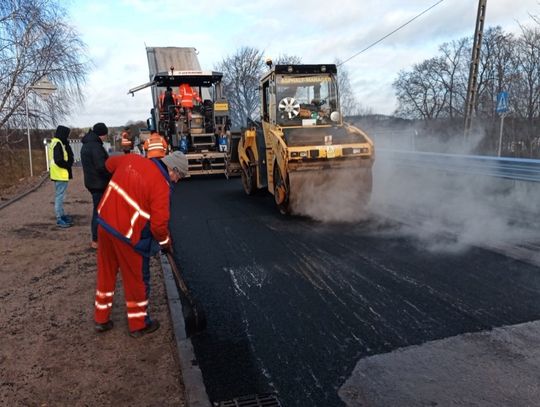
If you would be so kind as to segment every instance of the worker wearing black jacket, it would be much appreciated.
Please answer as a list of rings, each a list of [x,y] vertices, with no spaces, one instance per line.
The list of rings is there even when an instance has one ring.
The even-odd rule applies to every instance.
[[[108,133],[108,127],[103,123],[96,123],[93,127],[82,139],[81,158],[83,169],[85,186],[91,194],[93,203],[93,212],[91,226],[92,241],[91,248],[97,248],[97,207],[106,188],[111,177],[105,166],[105,162],[108,158],[108,154],[104,147],[103,142],[106,138]]]

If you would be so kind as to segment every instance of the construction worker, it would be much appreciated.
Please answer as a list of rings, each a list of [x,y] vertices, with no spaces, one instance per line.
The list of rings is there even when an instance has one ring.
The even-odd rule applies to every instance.
[[[52,139],[49,145],[49,158],[50,178],[55,184],[55,197],[54,206],[57,222],[57,227],[66,228],[73,226],[73,221],[71,217],[65,214],[63,205],[69,180],[72,179],[72,166],[74,162],[74,155],[69,143],[68,137],[71,130],[67,127],[59,125],[56,130],[55,135]]]
[[[173,117],[177,114],[175,109],[177,104],[176,95],[172,91],[172,87],[167,87],[165,92],[161,92],[159,97],[160,101],[160,110],[164,115]]]
[[[100,122],[94,125],[82,139],[82,146],[80,152],[81,162],[83,170],[84,180],[84,184],[90,193],[92,198],[93,208],[91,223],[91,247],[97,250],[97,230],[98,226],[97,219],[98,218],[97,209],[99,203],[108,185],[111,175],[106,169],[105,163],[109,156],[103,144],[107,137],[109,129],[104,123]]]
[[[164,137],[160,135],[157,131],[153,130],[148,139],[144,143],[143,147],[147,158],[161,158],[165,156],[167,152],[168,146],[167,142]]]
[[[125,154],[129,154],[131,151],[133,147],[133,143],[129,127],[125,127],[121,134],[121,147],[122,149]]]
[[[150,318],[148,311],[148,298],[150,290],[149,259],[161,250],[166,252],[172,250],[169,228],[171,183],[175,183],[188,174],[188,161],[183,153],[176,151],[160,159],[147,159],[135,154],[111,156],[106,162],[106,168],[113,175],[98,207],[98,237],[97,262],[98,268],[94,315],[96,332],[106,332],[114,326],[110,319],[118,269],[122,275],[126,305],[129,332],[130,336],[138,338],[159,329],[159,322]]]
[[[179,98],[181,107],[188,109],[192,109],[194,106],[193,99],[200,103],[202,101],[200,97],[196,91],[191,88],[188,84],[179,84]]]

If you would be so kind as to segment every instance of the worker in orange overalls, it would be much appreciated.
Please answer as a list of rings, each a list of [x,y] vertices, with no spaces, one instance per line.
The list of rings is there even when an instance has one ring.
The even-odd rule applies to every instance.
[[[183,153],[176,151],[160,159],[147,159],[135,154],[111,156],[105,164],[112,177],[98,206],[98,238],[97,261],[98,265],[94,315],[96,332],[106,332],[114,326],[110,319],[118,269],[122,275],[126,305],[129,332],[130,336],[137,338],[156,331],[159,327],[159,322],[150,318],[147,308],[150,290],[149,260],[160,250],[165,251],[172,250],[169,228],[171,183],[175,183],[188,174],[188,160]]]
[[[192,109],[194,106],[193,100],[195,100],[201,104],[201,99],[197,92],[193,89],[187,84],[179,84],[179,90],[178,99],[179,97],[181,107],[187,108],[188,109]]]
[[[121,147],[123,151],[125,154],[129,154],[131,151],[133,147],[133,143],[132,138],[130,132],[130,128],[126,126],[121,134]]]
[[[147,158],[161,158],[165,156],[167,152],[168,146],[167,142],[164,137],[160,135],[157,131],[153,130],[148,139],[144,143],[143,147]]]

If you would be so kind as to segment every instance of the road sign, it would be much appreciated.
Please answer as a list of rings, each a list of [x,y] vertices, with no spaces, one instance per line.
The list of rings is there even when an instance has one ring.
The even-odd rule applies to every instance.
[[[500,132],[499,138],[498,153],[499,158],[502,152],[502,146],[503,130],[505,114],[509,110],[508,103],[508,93],[503,91],[497,95],[497,99],[496,112],[501,115]]]
[[[499,92],[498,96],[497,94],[497,99],[496,112],[500,114],[505,113],[509,110],[508,103],[508,93],[506,92]]]

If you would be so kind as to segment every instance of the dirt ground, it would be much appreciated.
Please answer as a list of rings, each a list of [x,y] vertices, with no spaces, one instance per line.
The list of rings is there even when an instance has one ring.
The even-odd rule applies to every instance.
[[[116,325],[110,332],[95,334],[92,320],[96,272],[96,253],[90,246],[91,199],[89,193],[84,189],[81,168],[74,168],[74,178],[68,186],[65,211],[74,218],[75,225],[68,229],[56,228],[53,208],[54,186],[48,179],[36,190],[0,211],[0,406],[184,406],[183,387],[172,330],[161,268],[157,258],[151,261],[151,281],[150,314],[161,322],[160,330],[137,340],[128,336],[122,285],[118,283],[114,300],[112,319]],[[31,184],[27,179],[20,188],[1,193],[2,201],[29,188]]]

